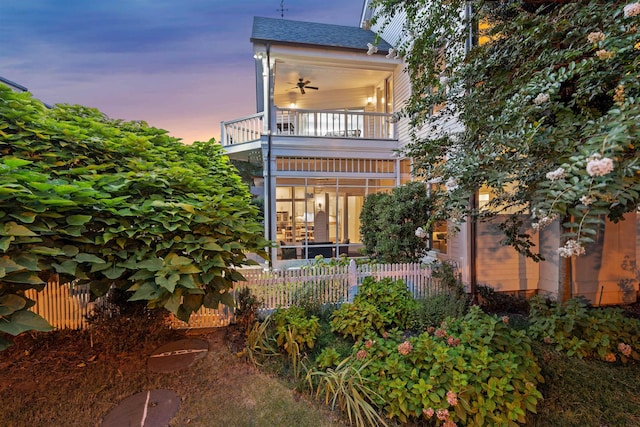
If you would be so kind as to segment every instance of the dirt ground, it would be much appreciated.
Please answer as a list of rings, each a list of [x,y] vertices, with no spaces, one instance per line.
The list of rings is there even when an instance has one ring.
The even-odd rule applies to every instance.
[[[183,331],[171,331],[158,342],[149,342],[134,351],[109,352],[99,343],[93,342],[88,331],[58,331],[46,334],[25,334],[17,338],[14,345],[0,354],[0,395],[3,401],[3,409],[0,413],[0,426],[99,426],[103,418],[123,399],[141,391],[156,389],[174,390],[181,398],[180,408],[171,426],[322,426],[343,426],[338,416],[321,403],[302,395],[274,377],[261,373],[236,352],[244,347],[244,333],[232,327],[205,330]],[[209,341],[208,355],[189,367],[170,374],[152,373],[146,367],[148,357],[160,344],[192,336]]]

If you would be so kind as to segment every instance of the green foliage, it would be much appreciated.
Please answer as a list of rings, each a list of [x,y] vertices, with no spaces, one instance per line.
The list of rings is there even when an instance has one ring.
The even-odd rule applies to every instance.
[[[370,256],[381,262],[417,262],[426,254],[427,240],[416,236],[416,229],[428,223],[431,203],[427,195],[425,184],[417,182],[411,182],[400,187],[394,188],[390,194],[384,193],[376,193],[366,196],[360,218],[362,239],[365,247],[365,255]]]
[[[354,347],[355,359],[363,364],[362,376],[376,384],[374,390],[379,396],[372,399],[389,417],[404,422],[423,420],[432,423],[443,421],[454,422],[464,426],[509,425],[523,424],[527,410],[535,412],[537,403],[543,397],[537,388],[537,383],[543,380],[531,348],[531,341],[524,332],[511,329],[501,320],[485,314],[478,308],[474,306],[465,317],[457,319],[450,318],[439,328],[416,337],[405,338],[398,334],[391,334],[385,338],[365,342]]]
[[[316,364],[321,370],[338,366],[338,365],[343,359],[340,353],[333,347],[324,347],[318,355],[315,360]]]
[[[331,329],[343,337],[349,337],[355,341],[361,340],[367,336],[383,332],[385,328],[385,323],[382,315],[375,305],[365,302],[361,302],[357,304],[345,303],[332,313],[331,320]]]
[[[257,317],[257,311],[263,303],[256,295],[255,296],[249,287],[241,287],[237,292],[237,302],[234,313],[236,322],[248,329],[252,327]]]
[[[483,285],[477,285],[476,289],[478,297],[478,302],[483,311],[491,314],[508,313],[515,313],[525,315],[529,314],[529,302],[527,298],[502,292],[497,292],[489,286]]]
[[[444,293],[431,297],[417,300],[417,308],[410,314],[409,327],[412,331],[422,332],[431,326],[437,326],[447,318],[452,317],[456,318],[462,317],[467,313],[469,306],[469,298],[465,295],[451,294]]]
[[[530,320],[529,333],[532,338],[537,339],[554,346],[556,350],[566,352],[569,356],[594,358],[611,362],[620,361],[625,364],[631,360],[640,360],[640,320],[627,317],[622,309],[612,308],[590,308],[585,301],[579,298],[572,298],[564,304],[546,301],[537,295],[530,300]]]
[[[312,370],[307,373],[307,378],[310,388],[316,391],[316,398],[324,395],[326,404],[330,405],[332,409],[338,408],[347,414],[350,424],[354,424],[359,427],[383,425],[387,426],[386,421],[378,414],[372,400],[379,397],[374,390],[375,379],[367,378],[361,374],[366,367],[366,364],[357,366],[351,363],[350,358],[346,358],[338,364],[337,368],[330,368],[326,370]]]
[[[185,145],[162,130],[148,127],[144,122],[126,122],[109,119],[97,110],[79,106],[59,105],[50,110],[26,93],[16,93],[0,84],[0,307],[4,328],[10,334],[22,329],[42,328],[25,309],[31,303],[22,297],[25,289],[41,289],[50,275],[58,273],[61,282],[89,283],[95,296],[104,295],[112,285],[131,292],[131,300],[147,301],[150,308],[163,307],[185,320],[202,305],[215,308],[220,303],[234,304],[228,289],[243,277],[234,269],[248,262],[246,252],[255,252],[265,256],[266,243],[248,192],[218,144],[213,141]]]
[[[407,154],[414,159],[414,170],[425,179],[440,179],[448,188],[434,192],[434,218],[464,221],[469,214],[482,219],[502,212],[512,219],[519,215],[533,216],[534,232],[557,217],[562,223],[564,235],[559,253],[564,256],[580,255],[595,238],[605,218],[617,221],[627,212],[633,212],[640,201],[640,101],[638,15],[626,16],[623,10],[628,1],[500,2],[449,0],[410,1],[380,0],[374,3],[381,7],[375,19],[383,28],[403,11],[408,19],[397,47],[406,62],[413,91],[403,113],[412,123],[414,142],[408,147]],[[528,224],[507,219],[502,228],[507,242],[526,255],[538,258],[527,230]],[[492,189],[491,199],[485,209],[478,211],[469,206],[469,197],[483,185]],[[460,10],[474,11],[461,21]],[[444,106],[437,114],[432,113],[435,105]]]
[[[416,308],[415,300],[402,280],[393,280],[389,278],[385,278],[378,280],[370,276],[365,278],[360,286],[352,304],[347,303],[342,304],[340,308],[333,312],[331,322],[332,330],[345,337],[350,337],[354,340],[359,340],[369,335],[380,333],[388,329],[395,328],[405,329],[409,326],[410,315]]]
[[[293,306],[287,309],[278,309],[272,315],[275,327],[274,334],[277,344],[287,352],[290,356],[303,351],[314,347],[317,336],[320,331],[320,326],[318,318],[314,316],[307,317],[303,309],[299,307]]]

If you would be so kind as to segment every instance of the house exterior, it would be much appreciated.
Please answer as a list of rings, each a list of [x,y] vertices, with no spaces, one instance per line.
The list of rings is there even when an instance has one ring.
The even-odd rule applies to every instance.
[[[361,246],[359,216],[365,195],[386,191],[411,179],[411,161],[398,152],[410,141],[408,120],[397,117],[410,93],[410,82],[401,60],[388,51],[399,40],[404,17],[399,13],[390,25],[372,30],[380,32],[381,40],[373,50],[374,32],[368,29],[255,17],[251,36],[256,68],[257,114],[222,123],[221,141],[230,157],[262,164],[264,185],[265,236],[278,244],[271,254],[275,266],[290,266],[320,254],[328,258],[341,254],[358,255]],[[455,261],[460,266],[464,282],[490,285],[497,291],[559,295],[559,248],[560,225],[555,223],[534,235],[545,261],[537,263],[500,244],[502,234],[493,223],[461,223],[456,234],[444,223],[429,236],[436,257]],[[607,223],[597,241],[585,256],[576,258],[572,264],[572,294],[585,296],[595,304],[615,304],[636,302],[640,276],[636,263],[640,249],[640,228],[635,214],[627,214],[627,220],[617,224]],[[442,117],[442,128],[455,133],[461,125],[449,117]],[[366,0],[360,22],[366,27],[374,12]],[[480,205],[491,195],[489,189],[481,190],[478,198]]]

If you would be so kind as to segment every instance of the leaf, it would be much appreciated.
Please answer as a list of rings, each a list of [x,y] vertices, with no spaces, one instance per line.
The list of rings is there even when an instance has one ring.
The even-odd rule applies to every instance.
[[[10,216],[22,222],[23,223],[33,223],[35,220],[36,216],[37,216],[35,212],[25,211],[26,212],[16,213],[11,213]]]
[[[37,236],[37,234],[32,231],[28,228],[22,225],[20,225],[15,222],[11,221],[12,222],[5,223],[3,228],[2,235],[7,236]]]
[[[75,256],[75,260],[80,263],[85,262],[102,264],[106,263],[106,261],[92,254],[84,253],[79,253],[79,254]]]
[[[150,282],[145,282],[140,286],[128,300],[129,301],[137,301],[142,300],[147,301],[156,299],[160,297],[159,289],[154,285]]]
[[[164,266],[164,262],[162,259],[156,258],[152,258],[154,259],[148,259],[141,261],[137,263],[137,268],[141,269],[145,269],[151,271],[157,271],[161,270]]]
[[[3,160],[3,164],[4,164],[10,168],[13,169],[19,168],[34,163],[31,161],[19,158],[11,157],[9,158],[4,158]]]
[[[36,285],[45,284],[39,277],[37,273],[33,272],[19,272],[6,275],[3,281],[15,283],[19,283]]]
[[[26,300],[18,295],[12,294],[8,294],[6,295],[0,296],[0,317],[4,317],[24,308],[26,305]]]
[[[15,313],[9,317],[0,319],[0,332],[4,332],[14,336],[16,336],[23,332],[32,330],[39,331],[48,331],[53,330],[53,327],[42,317],[28,310],[23,310]]]
[[[6,252],[8,249],[11,243],[11,242],[15,240],[15,237],[13,236],[10,236],[6,237],[0,238],[0,250],[3,250],[1,251]]]
[[[83,225],[88,222],[92,219],[92,216],[88,215],[72,215],[68,217],[67,218],[66,220],[68,225],[77,226]]]
[[[62,274],[67,274],[73,276],[77,275],[76,274],[77,264],[78,263],[72,260],[66,260],[60,264],[54,263],[52,265],[57,273]]]

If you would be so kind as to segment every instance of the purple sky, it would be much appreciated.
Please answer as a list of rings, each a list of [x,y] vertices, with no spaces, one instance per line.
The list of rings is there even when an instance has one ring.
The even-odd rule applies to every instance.
[[[3,0],[0,12],[0,76],[25,86],[36,97],[49,104],[63,103],[76,104],[97,108],[112,118],[147,121],[149,125],[164,129],[187,143],[197,140],[219,139],[220,121],[238,118],[255,113],[255,76],[250,37],[253,16],[280,18],[280,0],[60,0]],[[285,19],[358,26],[363,0],[285,0]]]

